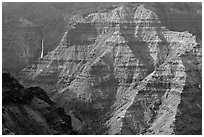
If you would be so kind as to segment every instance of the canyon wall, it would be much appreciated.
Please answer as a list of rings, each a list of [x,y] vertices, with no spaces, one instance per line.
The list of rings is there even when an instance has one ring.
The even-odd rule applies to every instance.
[[[166,134],[202,134],[202,89],[201,85],[202,81],[202,59],[201,40],[187,31],[181,32],[168,30],[161,22],[155,12],[143,5],[132,7],[127,5],[123,5],[110,10],[105,10],[102,12],[94,12],[82,17],[79,13],[71,17],[73,23],[69,26],[57,48],[49,53],[36,64],[26,67],[22,72],[22,82],[26,85],[33,85],[37,84],[44,88],[51,97],[59,105],[64,107],[66,111],[73,111],[79,115],[83,121],[79,132],[89,134]]]

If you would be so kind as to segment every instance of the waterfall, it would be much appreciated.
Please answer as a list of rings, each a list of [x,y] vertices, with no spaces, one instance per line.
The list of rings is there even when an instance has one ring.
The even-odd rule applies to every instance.
[[[42,40],[42,45],[41,43],[42,49],[40,58],[43,58],[43,48],[44,40]]]

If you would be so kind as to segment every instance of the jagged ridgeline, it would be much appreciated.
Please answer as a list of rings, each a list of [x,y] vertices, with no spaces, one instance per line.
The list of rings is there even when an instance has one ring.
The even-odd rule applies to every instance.
[[[76,14],[71,17],[71,22],[60,42],[57,48],[49,53],[39,60],[38,64],[29,66],[22,71],[22,79],[24,83],[28,85],[37,84],[46,90],[48,95],[60,106],[64,108],[66,112],[74,111],[80,118],[73,116],[79,122],[77,131],[82,134],[139,134],[158,135],[163,134],[167,135],[172,134],[202,134],[202,90],[201,85],[202,81],[201,72],[202,61],[201,42],[196,36],[186,31],[182,32],[172,31],[168,29],[164,26],[155,12],[144,5],[123,5],[113,7],[107,10],[103,10],[99,12],[95,11],[87,14]]]
[[[53,102],[42,88],[36,86],[27,88],[23,87],[15,78],[5,71],[2,75],[2,82],[3,80],[2,86],[3,90],[2,91],[2,134],[5,135],[15,135],[13,134],[22,135],[34,135],[65,134],[79,134],[73,128],[72,123],[71,116],[65,113],[65,111],[62,107],[58,107],[55,102]]]

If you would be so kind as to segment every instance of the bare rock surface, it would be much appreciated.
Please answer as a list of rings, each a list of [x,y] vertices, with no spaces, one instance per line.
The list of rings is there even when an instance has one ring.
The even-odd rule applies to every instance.
[[[72,110],[78,118],[77,120],[80,126],[80,132],[85,134],[146,134],[150,135],[155,134],[163,134],[167,135],[174,134],[202,134],[202,90],[201,86],[202,80],[202,62],[201,41],[193,35],[186,31],[183,32],[171,31],[162,25],[156,13],[142,4],[133,8],[127,5],[123,5],[112,9],[101,12],[94,12],[86,15],[77,14],[71,17],[72,22],[62,38],[60,43],[56,49],[50,52],[35,65],[31,65],[25,68],[22,73],[23,82],[28,85],[37,84],[43,87],[51,97],[59,106],[63,106],[67,112]]]

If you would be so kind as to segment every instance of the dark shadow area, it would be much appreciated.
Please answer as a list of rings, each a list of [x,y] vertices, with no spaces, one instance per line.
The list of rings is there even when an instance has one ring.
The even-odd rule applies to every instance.
[[[17,80],[8,73],[4,72],[2,80],[3,89],[2,96],[2,102],[3,106],[2,107],[3,111],[2,116],[2,120],[3,128],[8,129],[15,134],[20,135],[27,135],[58,134],[79,134],[73,130],[71,117],[67,114],[63,108],[57,106],[55,102],[52,101],[43,89],[39,87],[35,87],[25,88],[19,84]],[[1,134],[7,134],[5,131]]]
[[[178,107],[179,112],[178,110],[176,117],[175,123],[175,127],[174,131],[176,135],[202,135],[202,78],[201,71],[196,67],[198,62],[198,61],[192,53],[192,50],[187,56],[183,56],[181,57],[184,65],[186,68],[185,73],[186,71],[187,76],[185,85],[183,91],[181,95],[181,101]]]
[[[173,31],[178,31],[180,32],[187,31],[195,35],[200,39],[202,40],[202,29],[199,28],[202,28],[202,6],[201,2],[162,2],[157,2],[155,3],[144,3],[147,7],[149,9],[153,10],[158,16],[158,17],[162,24],[162,26],[164,26],[170,30]]]
[[[68,45],[88,45],[92,43],[94,43],[95,39],[93,39],[97,37],[97,31],[95,26],[93,25],[95,24],[87,23],[79,23],[81,24],[77,24],[74,26],[75,28],[70,30],[67,36],[67,39]]]

